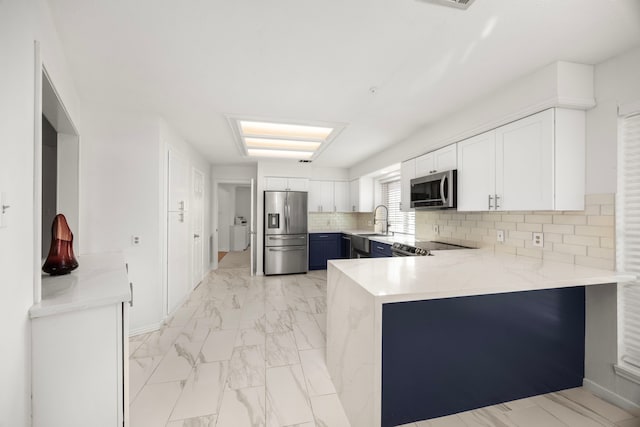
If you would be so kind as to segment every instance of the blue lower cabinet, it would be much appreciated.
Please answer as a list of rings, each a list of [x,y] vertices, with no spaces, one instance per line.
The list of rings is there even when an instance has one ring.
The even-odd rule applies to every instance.
[[[392,257],[391,250],[391,245],[371,240],[370,245],[370,254],[372,258],[381,257]]]
[[[340,258],[341,246],[342,244],[341,239],[342,233],[309,233],[309,270],[321,270],[327,268],[327,260]]]

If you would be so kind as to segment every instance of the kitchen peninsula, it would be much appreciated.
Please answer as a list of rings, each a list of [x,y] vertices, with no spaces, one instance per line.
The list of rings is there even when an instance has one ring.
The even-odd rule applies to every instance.
[[[581,386],[584,375],[585,315],[585,286],[620,283],[633,280],[634,276],[611,271],[477,250],[436,251],[434,256],[330,261],[328,269],[327,366],[352,427],[394,426],[567,388]]]

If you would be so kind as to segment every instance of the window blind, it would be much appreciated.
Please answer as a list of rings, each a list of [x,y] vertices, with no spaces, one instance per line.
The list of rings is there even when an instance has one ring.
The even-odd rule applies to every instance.
[[[619,152],[618,184],[616,229],[617,245],[617,268],[622,271],[633,273],[640,276],[640,112],[621,118],[621,144]],[[620,351],[619,364],[640,374],[640,280],[620,285],[619,292],[619,331]]]
[[[383,203],[388,207],[389,215],[390,231],[402,233],[415,234],[415,212],[404,212],[400,211],[401,193],[401,183],[399,179],[382,184],[382,197]]]

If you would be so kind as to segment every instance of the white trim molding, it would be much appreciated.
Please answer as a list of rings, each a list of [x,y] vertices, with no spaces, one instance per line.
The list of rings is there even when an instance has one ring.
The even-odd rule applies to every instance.
[[[618,376],[622,377],[637,384],[640,384],[640,371],[620,364],[614,364],[613,366],[614,370]]]
[[[640,100],[637,101],[620,104],[618,107],[618,115],[622,117],[627,116],[627,115],[640,112]]]
[[[607,389],[592,381],[585,378],[583,381],[583,387],[595,395],[603,399],[628,411],[637,416],[640,415],[640,407],[638,404],[626,399],[623,397]]]

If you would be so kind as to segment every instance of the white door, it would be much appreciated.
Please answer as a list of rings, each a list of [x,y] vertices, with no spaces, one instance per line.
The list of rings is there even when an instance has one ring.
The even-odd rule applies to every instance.
[[[191,288],[189,278],[189,254],[190,250],[189,229],[187,200],[189,195],[189,170],[187,160],[181,155],[173,150],[169,150],[168,157],[167,234],[167,313],[171,314],[188,294]]]
[[[285,191],[288,186],[288,179],[283,177],[265,177],[265,190],[270,191]]]
[[[549,210],[554,209],[553,200],[554,195],[553,168],[554,137],[553,122],[553,110],[549,109],[539,113],[496,129],[496,192],[498,196],[498,210]]]
[[[496,160],[495,151],[495,131],[489,131],[458,143],[457,203],[459,211],[482,211],[495,210],[495,164]]]
[[[251,178],[250,185],[250,219],[249,223],[250,249],[250,273],[253,277],[256,273],[256,258],[257,254],[256,243],[256,226],[255,222],[257,217],[256,213],[254,211],[256,208],[256,197],[255,180]]]
[[[192,288],[195,288],[203,277],[204,251],[204,173],[193,167],[192,180],[192,201],[191,206],[192,236]]]
[[[289,191],[308,191],[309,187],[309,180],[306,178],[288,178],[287,181],[287,187]]]

